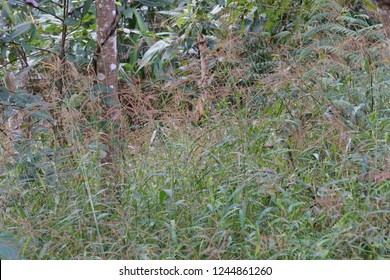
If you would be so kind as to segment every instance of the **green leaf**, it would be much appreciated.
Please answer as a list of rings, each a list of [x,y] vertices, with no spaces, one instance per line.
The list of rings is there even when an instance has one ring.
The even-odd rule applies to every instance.
[[[70,97],[69,101],[69,105],[74,108],[77,109],[78,109],[82,106],[86,99],[86,96],[83,94],[74,94]]]
[[[163,204],[164,201],[167,195],[167,194],[164,190],[160,190],[159,198],[160,202],[160,204]]]
[[[170,41],[168,44],[167,42],[163,40],[160,40],[157,42],[146,51],[140,63],[140,65],[138,71],[149,64],[157,54],[164,50],[164,49],[170,45]]]
[[[172,190],[170,189],[164,189],[160,190],[159,198],[160,202],[161,205],[167,197],[172,197]]]
[[[157,13],[165,15],[174,16],[181,16],[182,14],[182,12],[174,11],[157,11]]]
[[[71,17],[67,17],[64,21],[64,25],[65,24],[69,26],[74,26],[78,24],[80,22],[75,19]]]
[[[8,17],[12,23],[15,23],[15,18],[6,0],[0,0],[0,6],[3,8],[0,10],[4,10],[6,13]]]
[[[50,122],[51,123],[55,123],[55,121],[51,115],[47,112],[43,111],[34,111],[30,113],[30,116],[37,120],[45,120]]]
[[[104,143],[100,142],[93,142],[95,143],[90,143],[88,146],[91,151],[99,153],[98,154],[101,159],[106,157],[107,156],[107,152],[108,148]]]
[[[113,107],[117,105],[118,105],[118,101],[114,98],[108,97],[103,97],[103,102],[107,105],[111,107]]]
[[[47,7],[46,9],[43,10],[48,14],[54,16],[56,16],[56,11],[53,7],[49,6],[51,7]]]
[[[184,24],[185,24],[189,22],[189,19],[187,17],[183,16],[178,18],[177,17],[176,24],[180,29]]]
[[[86,14],[87,14],[90,9],[91,5],[93,1],[94,0],[89,0],[85,1],[85,2],[82,8],[82,12],[81,14],[83,18]]]
[[[4,87],[0,87],[0,101],[1,103],[6,102],[8,102],[9,98],[9,94],[8,90]]]
[[[11,40],[12,42],[12,40],[11,36],[10,36],[6,34],[0,37],[0,42],[5,43],[9,43]]]
[[[30,104],[34,103],[35,99],[34,96],[31,95],[25,92],[16,92],[15,94],[10,97],[10,102],[16,106],[19,107],[23,107]]]
[[[136,10],[134,10],[134,15],[136,16],[137,24],[140,30],[140,31],[145,33],[149,31],[149,30],[142,18],[141,14]]]
[[[122,13],[123,14],[125,18],[132,19],[134,14],[134,9],[130,8],[125,9]]]
[[[30,31],[31,27],[32,27],[31,23],[24,23],[17,25],[14,29],[14,31],[10,34],[11,40],[13,40],[17,37],[21,35]]]
[[[377,8],[376,6],[372,4],[372,2],[368,0],[364,0],[364,5],[369,9],[374,12],[377,12]]]
[[[133,65],[134,64],[129,63],[125,63],[121,64],[121,66],[125,72],[135,73],[133,72],[135,71]]]
[[[165,0],[155,0],[153,1],[149,0],[138,0],[136,1],[146,6],[153,7],[163,7],[170,4],[169,3],[169,2]]]
[[[5,119],[7,120],[11,117],[17,115],[17,111],[15,110],[10,106],[6,106],[4,110]]]

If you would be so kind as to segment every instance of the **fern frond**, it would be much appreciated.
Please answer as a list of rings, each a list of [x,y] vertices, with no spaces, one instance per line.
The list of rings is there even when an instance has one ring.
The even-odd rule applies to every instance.
[[[313,36],[321,31],[330,31],[331,29],[334,25],[333,23],[326,23],[318,26],[314,27],[306,32],[302,35],[303,39],[309,39],[313,37]]]
[[[308,24],[313,24],[311,23],[319,22],[325,19],[329,20],[330,19],[337,18],[338,14],[334,12],[322,12],[313,16],[309,19]]]
[[[317,13],[318,11],[322,11],[327,9],[336,11],[340,13],[342,11],[343,7],[335,1],[324,0],[320,0],[318,1],[314,1],[313,6],[313,14]]]
[[[381,29],[383,26],[383,24],[377,24],[369,26],[359,29],[358,32],[363,33],[368,31],[372,31]]]
[[[328,37],[325,37],[320,40],[316,41],[316,45],[317,47],[328,46],[334,46],[332,47],[336,46],[336,39],[335,41],[333,37],[332,40]]]
[[[279,42],[285,38],[291,35],[291,32],[289,31],[283,31],[281,32],[280,32],[274,36],[278,41]]]
[[[348,36],[356,38],[360,38],[361,36],[358,32],[354,31],[339,24],[332,24],[331,30]]]
[[[329,54],[333,54],[338,56],[340,57],[344,56],[344,52],[345,53],[341,48],[338,48],[334,46],[329,45],[325,45],[320,47],[319,46],[319,50],[322,50]]]
[[[299,60],[304,61],[312,59],[315,57],[315,52],[311,49],[313,48],[307,47],[309,48],[305,48],[300,51],[299,56]]]
[[[339,16],[338,19],[351,25],[362,27],[367,27],[369,26],[367,22],[363,20],[359,19],[349,16],[341,15],[343,16]]]

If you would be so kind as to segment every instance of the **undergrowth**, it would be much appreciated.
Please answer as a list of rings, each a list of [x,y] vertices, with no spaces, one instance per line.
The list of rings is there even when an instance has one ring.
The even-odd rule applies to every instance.
[[[354,135],[352,141],[356,146],[354,151],[340,151],[338,135],[332,135],[328,124],[323,124],[311,138],[300,144],[298,139],[289,142],[302,147],[288,147],[280,131],[286,122],[278,116],[278,107],[265,112],[258,112],[249,117],[247,111],[236,112],[202,127],[179,129],[172,127],[144,128],[143,142],[147,143],[137,154],[126,154],[126,159],[117,164],[118,172],[114,175],[100,163],[99,153],[93,152],[80,153],[76,164],[65,158],[57,165],[58,181],[50,183],[39,177],[32,182],[23,183],[14,168],[2,175],[2,227],[21,237],[22,257],[35,259],[87,259],[92,258],[115,259],[349,259],[376,259],[389,257],[388,238],[388,218],[389,184],[383,176],[389,176],[382,168],[388,163],[388,149],[367,135]],[[380,134],[379,129],[374,131],[376,135]]]
[[[271,38],[269,34],[254,34],[250,43],[230,32],[209,56],[212,73],[209,85],[210,95],[203,117],[195,123],[190,116],[199,93],[195,85],[201,70],[188,67],[174,77],[157,80],[136,80],[122,88],[124,105],[131,116],[123,138],[115,136],[117,129],[99,118],[101,105],[93,85],[73,68],[67,77],[78,81],[64,85],[73,93],[50,111],[62,116],[62,135],[68,144],[59,146],[58,137],[48,124],[41,121],[30,129],[30,137],[20,141],[13,154],[2,148],[0,166],[0,254],[4,258],[49,259],[389,259],[390,162],[389,133],[390,68],[388,51],[378,26],[330,1],[315,1],[307,26],[295,33],[284,31]],[[50,68],[55,62],[48,61],[40,70],[48,83],[39,87],[44,97],[53,88]],[[119,155],[110,162],[105,162],[107,141],[118,146]],[[263,40],[267,42],[267,49],[253,51]],[[280,40],[289,43],[280,47]]]

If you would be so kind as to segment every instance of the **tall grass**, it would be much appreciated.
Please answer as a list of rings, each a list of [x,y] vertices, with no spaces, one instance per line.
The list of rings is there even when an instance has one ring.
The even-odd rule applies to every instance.
[[[115,259],[327,259],[369,259],[388,258],[389,183],[387,170],[382,169],[389,164],[388,139],[383,138],[389,123],[381,124],[380,112],[375,112],[377,125],[365,134],[351,131],[351,140],[344,142],[334,124],[320,123],[309,131],[286,120],[279,112],[279,104],[266,110],[249,113],[245,110],[225,113],[223,117],[217,115],[207,124],[201,127],[187,126],[179,129],[173,125],[147,127],[132,137],[143,137],[136,142],[145,144],[135,153],[126,152],[123,160],[115,163],[117,172],[113,173],[102,164],[98,152],[78,150],[76,163],[72,158],[63,158],[61,163],[50,162],[57,168],[58,180],[52,183],[46,181],[39,174],[33,182],[20,181],[21,170],[4,168],[1,181],[2,213],[1,227],[20,238],[22,258],[43,259],[87,259],[92,258]],[[286,140],[285,129],[299,129],[304,141],[298,135]],[[351,149],[346,147],[350,141]]]
[[[210,101],[201,120],[196,123],[191,122],[191,104],[196,98],[196,88],[190,90],[199,72],[188,73],[184,83],[141,81],[127,91],[133,95],[124,99],[137,120],[127,126],[124,139],[116,136],[117,129],[99,118],[100,104],[89,85],[77,90],[83,97],[73,95],[57,109],[62,113],[64,132],[68,145],[59,148],[51,131],[43,128],[19,145],[18,153],[11,156],[2,150],[0,156],[0,258],[50,259],[389,259],[390,163],[389,135],[390,65],[386,49],[374,27],[358,31],[356,25],[340,24],[316,25],[315,10],[309,23],[315,25],[306,32],[288,38],[291,48],[274,48],[256,61],[243,58],[250,51],[236,38],[228,38],[225,47],[212,54],[216,57],[210,89]],[[108,144],[116,143],[121,153],[110,162],[104,161]]]

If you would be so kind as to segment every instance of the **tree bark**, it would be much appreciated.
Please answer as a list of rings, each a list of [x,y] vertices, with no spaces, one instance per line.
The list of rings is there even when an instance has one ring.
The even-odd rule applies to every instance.
[[[98,82],[102,85],[101,90],[102,97],[104,108],[104,119],[110,120],[113,125],[104,131],[102,140],[107,146],[106,155],[101,161],[106,164],[112,164],[120,156],[121,149],[120,145],[113,144],[121,138],[123,132],[121,128],[124,118],[121,112],[121,108],[118,91],[117,58],[117,44],[116,40],[117,36],[116,30],[120,15],[114,0],[96,0],[96,31],[97,35],[96,40],[97,47],[96,56],[96,75]]]
[[[122,117],[118,93],[117,64],[116,27],[120,17],[120,15],[115,3],[115,0],[96,0],[96,31],[97,35],[96,68],[97,79],[104,87],[103,91],[104,95],[104,100],[107,105],[106,117],[115,122],[121,122]]]
[[[384,29],[385,29],[387,38],[390,39],[390,0],[377,0],[379,8],[381,9],[381,12]]]

